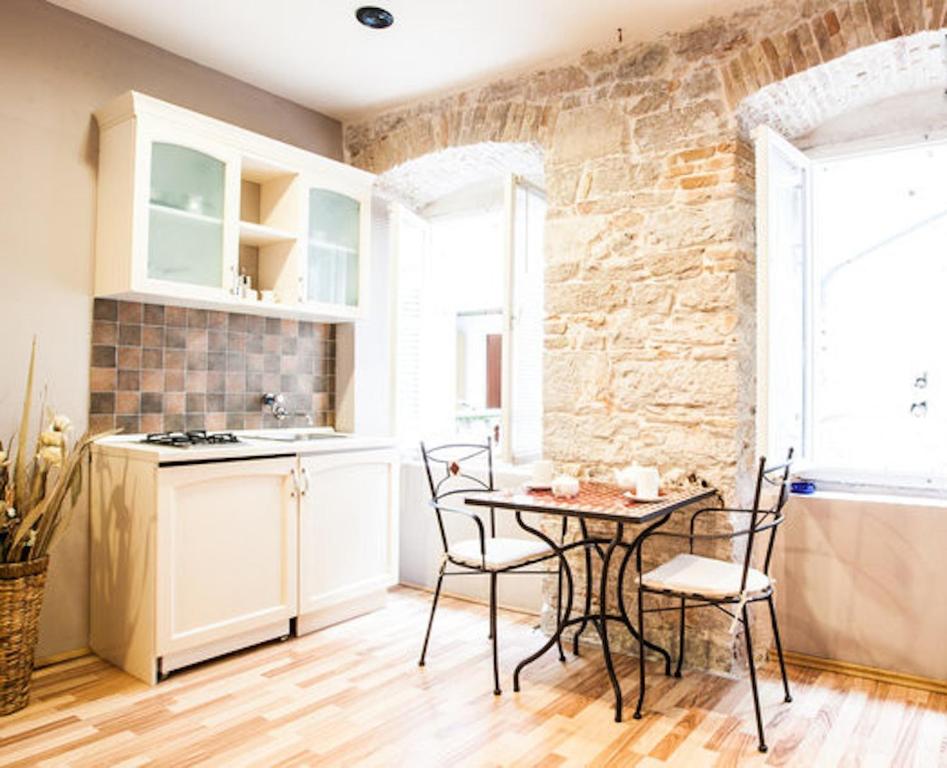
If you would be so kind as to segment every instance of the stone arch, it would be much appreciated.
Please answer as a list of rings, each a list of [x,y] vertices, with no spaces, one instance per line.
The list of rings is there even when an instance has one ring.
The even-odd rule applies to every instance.
[[[792,15],[772,32],[762,35],[752,42],[735,47],[738,52],[728,55],[718,68],[730,107],[734,110],[746,98],[769,85],[828,63],[859,49],[903,37],[909,37],[926,30],[941,30],[947,23],[947,4],[930,0],[915,0],[911,2],[893,2],[889,0],[855,0],[835,3],[816,0],[806,0],[799,5],[799,13]]]
[[[860,96],[855,91],[871,82],[858,63],[870,56],[873,67],[887,57],[885,72],[903,71],[903,64],[919,60],[927,77],[933,70],[939,31],[947,24],[947,4],[941,0],[842,0],[799,0],[796,4],[763,5],[699,24],[690,30],[632,46],[590,51],[566,64],[492,82],[389,112],[345,128],[344,142],[347,161],[379,175],[409,161],[445,149],[489,142],[531,143],[549,148],[560,113],[634,95],[639,98],[638,113],[678,113],[689,121],[688,106],[670,103],[692,89],[721,89],[722,108],[714,108],[722,123],[733,117],[743,134],[775,103],[799,104],[792,91],[814,86],[816,95],[829,75],[853,78],[848,96],[837,90],[833,97],[851,107]],[[784,116],[788,132],[804,121],[812,122],[828,112],[806,106],[801,117]],[[691,64],[689,80],[679,81],[665,70],[673,59]]]
[[[508,93],[507,98],[490,102],[481,95],[482,103],[468,104],[465,98],[452,97],[442,110],[427,104],[425,109],[400,111],[371,123],[345,127],[345,144],[348,162],[372,172],[382,174],[410,161],[450,149],[474,145],[524,144],[538,146],[548,145],[557,110],[554,106],[525,102],[525,94]]]
[[[497,142],[490,141],[437,150],[406,161],[379,175],[376,185],[377,191],[384,197],[397,200],[416,210],[466,187],[493,180],[511,173],[524,177],[541,186],[543,178],[544,150],[539,144],[528,142]]]
[[[735,115],[742,134],[747,137],[757,125],[765,124],[789,138],[800,137],[827,121],[844,113],[905,93],[944,86],[947,79],[942,35],[938,32],[922,31],[909,36],[896,38],[857,49],[837,58],[770,84],[747,96],[737,107]]]

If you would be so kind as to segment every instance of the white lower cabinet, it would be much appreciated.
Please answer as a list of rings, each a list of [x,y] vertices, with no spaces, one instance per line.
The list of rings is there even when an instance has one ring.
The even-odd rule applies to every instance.
[[[192,662],[194,648],[212,648],[235,637],[287,635],[296,609],[297,535],[297,503],[293,476],[297,467],[295,458],[279,458],[162,468],[159,472],[156,596],[157,600],[156,651],[161,658],[163,673]]]
[[[301,457],[301,481],[303,489],[299,519],[299,575],[297,632],[301,634],[377,608],[384,600],[387,588],[398,581],[397,541],[398,464],[396,451],[387,449]]]
[[[267,457],[161,465],[157,461],[95,449],[92,464],[90,645],[97,654],[151,685],[172,670],[291,633],[294,618],[300,634],[373,610],[383,603],[387,588],[397,582],[397,458],[394,449],[373,449],[307,456]]]

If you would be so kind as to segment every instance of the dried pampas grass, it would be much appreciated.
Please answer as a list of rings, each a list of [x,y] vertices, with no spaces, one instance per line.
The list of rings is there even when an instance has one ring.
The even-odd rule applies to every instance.
[[[36,343],[34,338],[31,352],[26,390],[16,442],[15,457],[9,456],[0,442],[0,563],[16,563],[39,559],[47,555],[68,523],[67,515],[74,507],[81,491],[83,464],[93,440],[119,432],[115,430],[94,434],[86,433],[70,449],[68,436],[71,429],[71,420],[42,405],[41,410],[41,426],[33,451],[29,451],[29,427],[35,371]]]

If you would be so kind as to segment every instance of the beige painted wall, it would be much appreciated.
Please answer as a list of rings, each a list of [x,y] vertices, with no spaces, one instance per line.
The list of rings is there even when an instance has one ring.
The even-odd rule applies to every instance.
[[[785,648],[796,652],[947,681],[947,656],[944,652],[944,638],[947,631],[947,604],[942,591],[947,579],[947,560],[944,556],[944,544],[947,540],[947,517],[944,501],[821,494],[813,498],[795,497],[790,501],[776,559],[777,599]]]
[[[13,430],[22,395],[30,340],[35,333],[39,341],[38,381],[48,385],[50,401],[83,429],[87,418],[97,146],[97,134],[91,111],[131,88],[334,158],[341,158],[341,127],[336,121],[135,39],[38,0],[3,0],[0,4],[0,306],[2,350],[0,361],[0,438],[6,443]],[[88,575],[86,506],[80,505],[68,534],[53,558],[38,652],[43,657],[87,645]]]

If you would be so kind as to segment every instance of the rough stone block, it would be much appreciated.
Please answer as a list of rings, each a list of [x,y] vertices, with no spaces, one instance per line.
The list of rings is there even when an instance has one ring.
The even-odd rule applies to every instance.
[[[660,75],[668,63],[670,51],[666,45],[654,43],[635,47],[628,56],[623,59],[618,65],[616,77],[619,81],[640,79]]]
[[[622,153],[626,148],[628,136],[628,121],[622,110],[615,106],[607,104],[598,104],[566,111],[559,115],[551,148],[551,160],[552,164],[565,163]]]
[[[640,118],[635,122],[634,139],[642,150],[652,150],[662,147],[666,147],[688,141],[692,137],[721,130],[728,122],[727,111],[720,101],[708,99],[683,108]]]
[[[542,100],[560,96],[589,87],[591,85],[589,77],[583,69],[575,65],[571,65],[549,70],[541,71],[529,78],[529,99]]]

